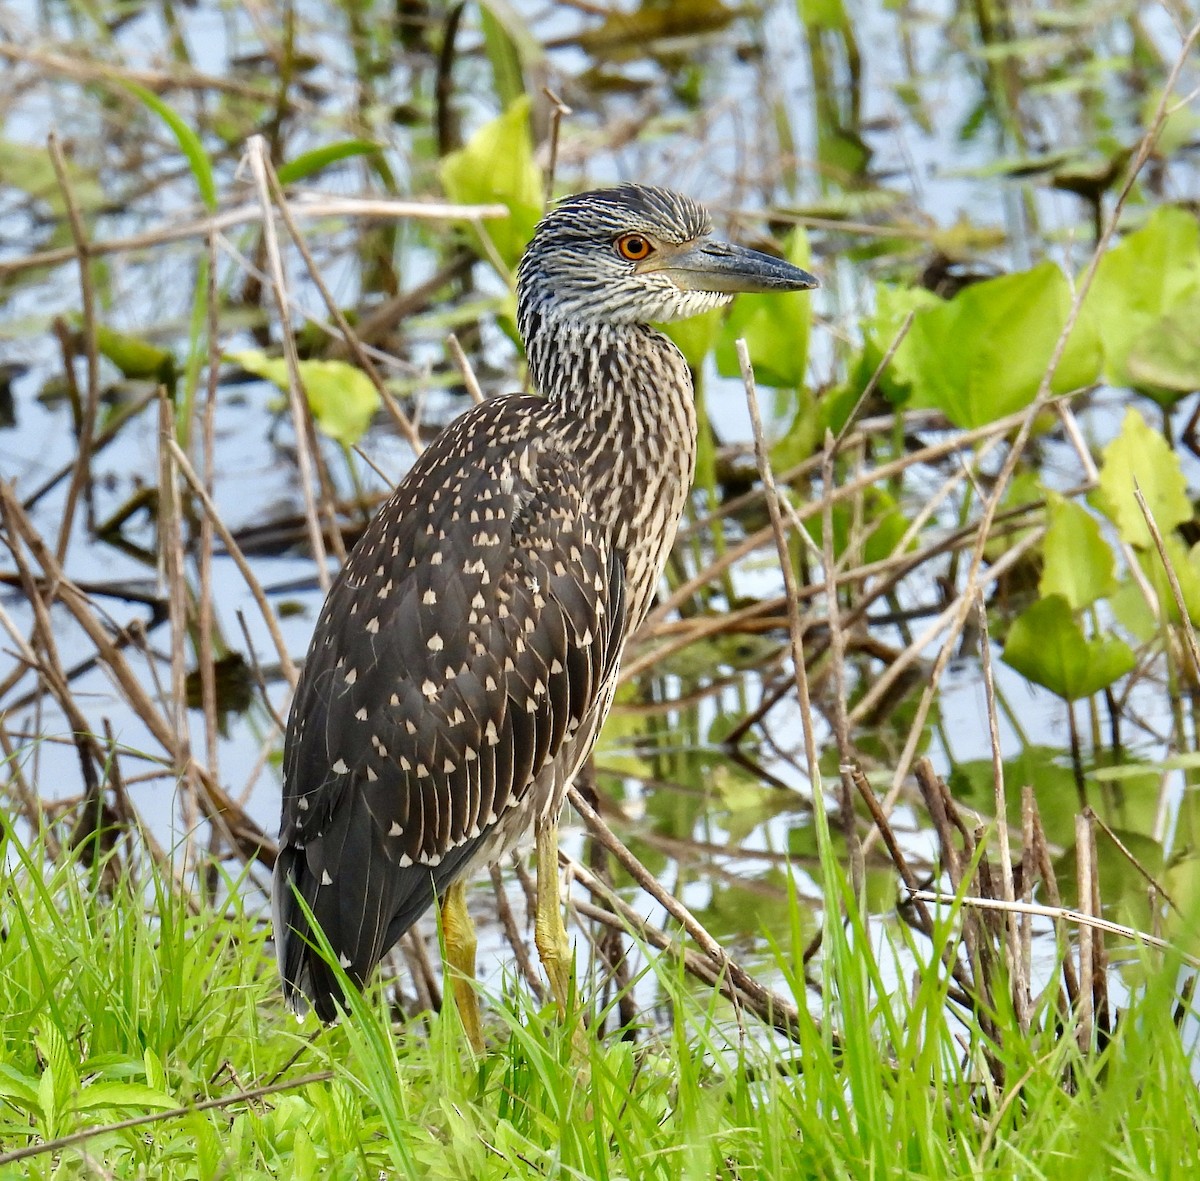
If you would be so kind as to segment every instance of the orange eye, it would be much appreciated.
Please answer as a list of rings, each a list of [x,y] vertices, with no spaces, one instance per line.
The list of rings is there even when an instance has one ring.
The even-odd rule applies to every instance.
[[[637,234],[626,234],[617,239],[615,243],[616,250],[621,257],[627,260],[636,262],[644,260],[653,253],[654,248],[645,236]]]

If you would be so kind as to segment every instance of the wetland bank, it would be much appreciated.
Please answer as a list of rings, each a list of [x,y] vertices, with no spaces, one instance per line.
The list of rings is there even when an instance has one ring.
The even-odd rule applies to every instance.
[[[0,3],[0,509],[0,736],[6,804],[0,1072],[0,1175],[594,1177],[1193,1175],[1200,1164],[1191,979],[1197,906],[1194,618],[1200,617],[1195,419],[1200,376],[1199,130],[1194,6],[721,5],[199,3],[192,5]],[[435,929],[408,943],[390,983],[330,1032],[285,1020],[270,955],[263,894],[277,821],[281,716],[330,571],[418,447],[473,397],[521,388],[510,273],[544,204],[552,166],[555,196],[627,178],[681,189],[710,205],[721,231],[819,273],[821,297],[751,297],[675,333],[701,382],[701,472],[658,604],[627,657],[617,706],[595,757],[594,798],[608,831],[567,814],[568,887],[582,1001],[595,1031],[585,1086],[530,964],[525,876],[515,868],[473,887],[491,1052],[471,1065],[443,993]],[[766,438],[756,450],[736,340],[747,341]],[[675,898],[713,938],[683,934]]]

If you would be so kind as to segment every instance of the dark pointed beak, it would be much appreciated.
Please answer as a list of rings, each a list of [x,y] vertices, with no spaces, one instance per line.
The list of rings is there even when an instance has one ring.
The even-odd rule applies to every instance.
[[[663,251],[655,258],[658,265],[653,268],[666,274],[681,290],[711,292],[726,294],[795,291],[818,288],[819,283],[816,277],[784,260],[748,248],[717,241],[700,241],[669,252]]]

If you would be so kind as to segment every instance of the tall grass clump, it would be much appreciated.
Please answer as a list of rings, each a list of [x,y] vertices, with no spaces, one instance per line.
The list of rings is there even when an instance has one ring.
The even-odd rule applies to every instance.
[[[2,876],[6,936],[0,946],[0,1177],[217,1177],[696,1178],[1190,1177],[1200,1168],[1200,1099],[1193,1078],[1196,1017],[1172,954],[1135,956],[1122,974],[1128,996],[1104,1045],[1083,1046],[1047,989],[1023,1034],[1012,1012],[992,1011],[988,1028],[956,1001],[940,955],[960,916],[947,910],[929,942],[867,917],[824,838],[820,865],[831,906],[824,919],[823,954],[806,968],[797,900],[765,970],[785,984],[800,1011],[791,1039],[782,1038],[683,972],[676,958],[644,950],[668,1016],[595,1039],[514,982],[488,998],[490,1043],[486,1056],[473,1060],[451,1006],[424,1021],[399,1022],[383,986],[353,1000],[339,1026],[297,1025],[283,1011],[264,925],[241,907],[236,882],[223,881],[218,902],[193,894],[152,861],[107,877],[76,852],[51,865],[39,840],[26,845],[10,833]]]

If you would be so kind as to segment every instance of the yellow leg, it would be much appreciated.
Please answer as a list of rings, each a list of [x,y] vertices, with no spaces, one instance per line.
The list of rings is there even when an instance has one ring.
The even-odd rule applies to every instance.
[[[451,972],[451,980],[457,1008],[467,1038],[476,1054],[482,1054],[485,1049],[476,993],[474,987],[476,959],[476,940],[474,927],[466,906],[465,885],[464,881],[456,881],[448,888],[442,908],[442,920],[446,962]]]
[[[536,839],[537,855],[537,904],[535,926],[535,943],[560,1012],[566,1014],[575,957],[562,921],[558,859],[557,820],[538,827]]]

